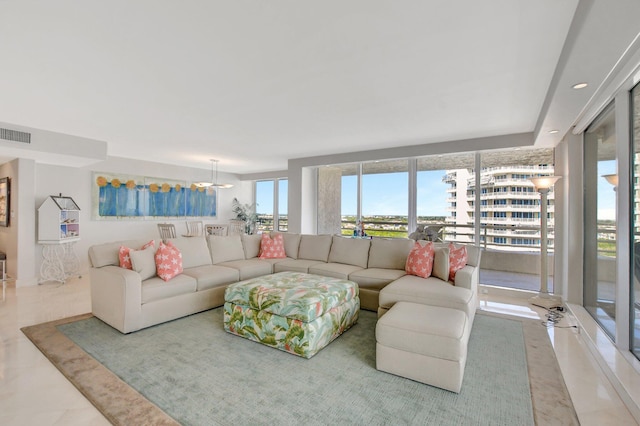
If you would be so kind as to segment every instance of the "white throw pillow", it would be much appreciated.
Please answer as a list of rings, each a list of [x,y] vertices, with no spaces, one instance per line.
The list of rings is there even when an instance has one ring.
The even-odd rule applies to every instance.
[[[432,275],[433,276],[445,281],[449,280],[449,248],[440,248],[435,250],[434,262],[433,266]]]
[[[155,250],[155,246],[150,246],[143,250],[131,250],[129,254],[131,261],[133,270],[139,273],[140,276],[143,281],[153,277],[156,275]]]

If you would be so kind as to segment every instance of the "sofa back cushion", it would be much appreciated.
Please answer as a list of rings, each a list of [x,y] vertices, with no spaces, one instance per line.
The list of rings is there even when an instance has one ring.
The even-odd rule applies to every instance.
[[[126,240],[124,241],[120,241],[94,245],[89,248],[88,253],[92,267],[96,268],[111,265],[119,266],[119,250],[121,246],[131,247],[137,249],[149,242],[149,240]]]
[[[396,239],[374,238],[371,242],[371,246],[369,254],[368,268],[396,269],[401,270],[405,269],[407,258],[415,243],[413,239]]]
[[[226,236],[212,236],[214,235],[208,237],[212,263],[217,264],[223,262],[237,260],[245,260],[245,255],[240,235]]]
[[[250,259],[255,258],[259,256],[261,239],[261,235],[255,234],[257,235],[250,235],[242,234],[241,238],[243,246],[245,259]]]
[[[279,234],[283,235],[284,239],[284,244],[286,256],[293,259],[297,259],[298,257],[299,247],[301,238],[301,234],[291,233],[286,233],[272,232],[272,234]]]
[[[298,256],[299,259],[312,260],[327,262],[332,242],[332,235],[308,235],[301,235]]]
[[[361,239],[344,237],[337,235],[333,236],[328,261],[332,263],[338,263],[358,266],[363,268],[367,268],[368,259],[371,241],[370,239]]]
[[[182,255],[182,268],[189,268],[213,264],[211,258],[205,237],[183,237],[179,238],[169,239],[175,248],[177,248]]]
[[[481,249],[478,247],[471,245],[466,245],[467,251],[467,265],[475,266],[475,267],[479,266],[480,260]]]

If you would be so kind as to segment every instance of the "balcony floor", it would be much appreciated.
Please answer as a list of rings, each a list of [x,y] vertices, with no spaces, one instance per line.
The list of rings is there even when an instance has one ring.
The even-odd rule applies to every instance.
[[[480,284],[523,290],[534,291],[539,291],[540,287],[540,276],[536,274],[530,274],[481,269],[480,272]],[[553,277],[549,277],[548,286],[549,291],[553,291]]]

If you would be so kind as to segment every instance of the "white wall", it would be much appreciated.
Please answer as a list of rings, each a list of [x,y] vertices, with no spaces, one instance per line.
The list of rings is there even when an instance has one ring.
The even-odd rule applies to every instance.
[[[176,224],[178,232],[186,231],[184,218],[160,218],[156,220],[92,220],[92,204],[93,172],[117,173],[193,181],[210,179],[210,170],[188,168],[156,163],[139,161],[115,157],[110,157],[105,161],[89,166],[78,168],[37,164],[35,176],[35,210],[50,195],[62,194],[73,198],[81,209],[80,240],[75,246],[81,265],[81,272],[85,274],[88,269],[88,248],[94,244],[127,239],[158,239],[157,222],[171,222]],[[251,182],[240,181],[236,175],[219,172],[218,180],[222,183],[234,184],[233,188],[220,190],[218,201],[218,216],[214,218],[202,218],[207,223],[226,223],[234,217],[231,208],[232,198],[237,197],[242,203],[250,203],[253,198],[253,187]],[[37,255],[31,272],[35,278],[39,275],[42,249],[34,240]],[[37,217],[32,226],[37,229]]]

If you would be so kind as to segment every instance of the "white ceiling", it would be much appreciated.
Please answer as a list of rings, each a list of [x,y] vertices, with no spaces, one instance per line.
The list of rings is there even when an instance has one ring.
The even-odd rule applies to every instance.
[[[553,82],[570,76],[556,70],[579,0],[391,1],[244,1],[194,0],[100,1],[96,0],[54,1],[0,0],[0,121],[106,141],[109,155],[206,168],[210,158],[220,159],[220,171],[247,173],[287,169],[287,159],[507,134],[540,131],[555,122],[546,114],[557,106]],[[576,113],[558,122],[563,135],[589,97],[588,90],[573,107]],[[540,137],[539,144],[552,144],[558,140]]]

